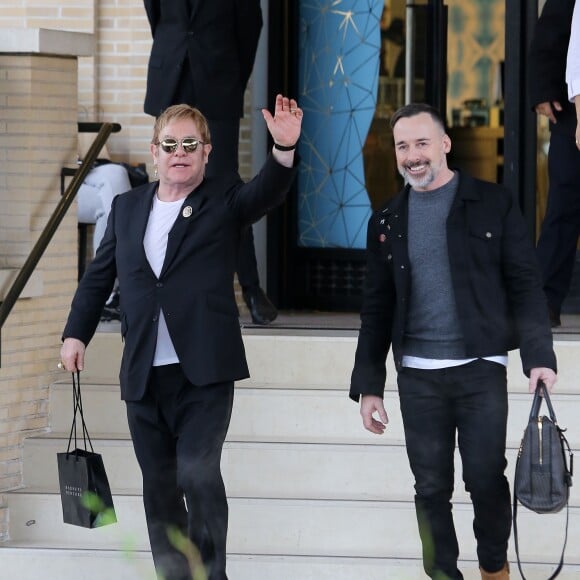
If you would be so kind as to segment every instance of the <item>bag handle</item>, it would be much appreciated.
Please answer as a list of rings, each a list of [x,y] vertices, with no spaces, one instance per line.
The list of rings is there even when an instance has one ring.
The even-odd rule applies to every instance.
[[[73,387],[72,391],[73,395],[73,416],[67,449],[67,455],[70,455],[71,443],[74,434],[74,448],[77,449],[77,412],[81,419],[83,443],[85,451],[87,451],[87,439],[92,453],[94,450],[88,431],[84,417],[80,383],[80,371],[76,371],[76,378],[74,373],[72,373],[72,381]]]
[[[569,481],[569,486],[573,485],[571,479],[573,475],[573,462],[574,456],[564,433],[568,429],[559,427],[551,401],[549,393],[543,381],[538,381],[534,397],[530,414],[530,421],[533,421],[539,418],[539,414],[542,398],[545,400],[549,411],[550,419],[556,427],[562,444],[562,448],[565,459],[567,449],[568,457],[567,466],[567,477]],[[540,392],[544,393],[540,396]]]
[[[543,400],[546,402],[550,417],[553,423],[557,424],[557,420],[551,401],[548,390],[546,387],[544,382],[540,380],[537,384],[531,408],[529,420],[531,421],[539,417],[540,409]]]

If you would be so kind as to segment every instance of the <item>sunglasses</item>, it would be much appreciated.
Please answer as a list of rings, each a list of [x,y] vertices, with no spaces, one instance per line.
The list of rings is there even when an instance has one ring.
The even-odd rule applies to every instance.
[[[177,149],[180,144],[186,153],[191,153],[195,152],[199,144],[204,145],[205,143],[195,138],[191,137],[187,137],[180,140],[178,140],[171,138],[167,138],[162,141],[157,143],[162,149],[166,153],[174,153]]]

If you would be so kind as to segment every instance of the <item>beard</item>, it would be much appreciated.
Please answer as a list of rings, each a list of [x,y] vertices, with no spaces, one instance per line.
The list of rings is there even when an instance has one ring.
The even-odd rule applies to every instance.
[[[410,164],[406,166],[398,166],[398,170],[404,180],[405,184],[408,184],[415,189],[424,189],[434,181],[437,176],[437,172],[430,163],[422,162],[423,163]],[[426,165],[425,173],[420,176],[416,176],[410,173],[407,169],[407,167],[413,167],[420,165]]]

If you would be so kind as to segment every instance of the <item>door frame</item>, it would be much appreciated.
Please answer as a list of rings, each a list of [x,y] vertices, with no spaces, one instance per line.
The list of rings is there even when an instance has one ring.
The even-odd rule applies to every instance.
[[[297,231],[296,190],[295,186],[286,203],[268,215],[267,253],[269,293],[279,308],[298,309],[313,308],[331,310],[357,310],[360,305],[362,279],[357,264],[365,263],[365,250],[307,249],[296,247]],[[536,154],[537,132],[536,117],[531,105],[527,87],[530,74],[526,56],[538,14],[538,0],[506,0],[505,20],[510,33],[505,35],[504,114],[504,161],[503,182],[516,196],[528,225],[531,238],[535,239],[536,190]],[[298,79],[298,6],[294,0],[271,0],[269,6],[268,89],[269,107],[273,105],[274,96],[278,93],[297,95]],[[313,267],[308,262],[310,254],[314,262],[326,259],[325,251],[342,263],[354,264],[356,289],[343,299],[330,295],[312,296],[307,279]],[[434,102],[435,107],[442,102]],[[435,100],[441,100],[440,94]]]

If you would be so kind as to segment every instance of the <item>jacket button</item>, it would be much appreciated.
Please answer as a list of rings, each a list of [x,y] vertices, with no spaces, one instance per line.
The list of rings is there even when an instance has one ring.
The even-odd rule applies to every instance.
[[[154,322],[156,322],[158,318],[157,316],[154,316],[152,320]]]
[[[401,265],[401,269],[405,269],[405,265]]]
[[[156,285],[156,287],[160,288],[163,287],[163,283],[159,282],[157,282]]]
[[[489,238],[488,239],[492,237],[492,233],[490,232],[486,232],[485,236],[487,237],[485,238]]]

